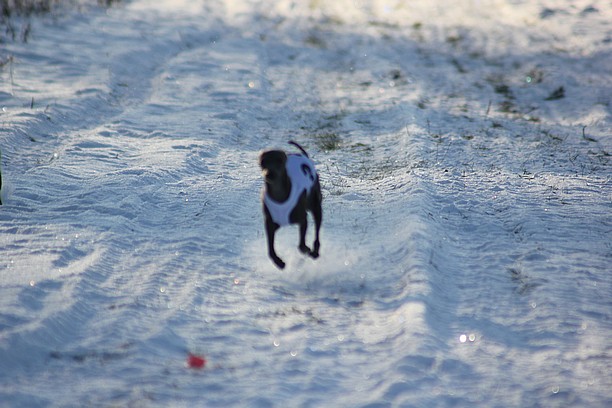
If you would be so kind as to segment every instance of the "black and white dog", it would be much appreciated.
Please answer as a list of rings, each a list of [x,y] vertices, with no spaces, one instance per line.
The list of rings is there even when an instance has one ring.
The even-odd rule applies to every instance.
[[[320,249],[319,234],[322,218],[322,199],[319,178],[313,163],[306,152],[298,143],[292,141],[288,142],[297,147],[302,153],[288,154],[280,150],[272,150],[263,152],[260,156],[259,162],[263,172],[265,183],[262,199],[269,256],[279,268],[284,269],[285,263],[276,253],[274,247],[274,239],[276,230],[283,226],[291,224],[299,224],[300,241],[299,246],[300,251],[309,255],[313,258],[318,258]],[[315,223],[315,235],[314,246],[312,250],[305,244],[305,237],[307,229],[307,210],[312,213]]]

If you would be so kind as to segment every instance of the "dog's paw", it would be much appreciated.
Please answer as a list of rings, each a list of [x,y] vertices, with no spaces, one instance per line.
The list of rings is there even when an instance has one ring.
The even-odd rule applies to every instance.
[[[313,259],[317,259],[319,256],[319,252],[317,251],[312,251],[311,250],[310,255]]]
[[[284,261],[278,257],[274,257],[276,258],[272,258],[276,266],[280,269],[284,269],[286,265]]]
[[[305,254],[311,254],[312,252],[310,248],[306,245],[300,245],[299,248],[300,252],[304,253]]]

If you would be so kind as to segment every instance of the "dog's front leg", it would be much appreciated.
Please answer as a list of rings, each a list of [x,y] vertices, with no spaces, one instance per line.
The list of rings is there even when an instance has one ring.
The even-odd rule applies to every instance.
[[[285,263],[276,253],[274,247],[274,240],[276,231],[279,227],[274,223],[268,214],[266,217],[266,229],[265,227],[267,238],[268,248],[268,252],[270,257],[273,261],[280,269],[284,269]]]

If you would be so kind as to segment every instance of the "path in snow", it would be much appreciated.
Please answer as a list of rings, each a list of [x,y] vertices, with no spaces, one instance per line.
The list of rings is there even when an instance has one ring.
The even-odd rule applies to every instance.
[[[1,131],[6,205],[0,207],[0,397],[11,406],[194,406],[457,406],[607,406],[612,399],[610,335],[612,279],[610,158],[611,8],[603,1],[553,5],[543,2],[490,1],[444,6],[391,4],[383,1],[296,4],[224,1],[175,3],[134,1],[103,11],[36,18],[29,43],[8,42],[0,57],[14,56],[0,73]],[[306,145],[321,171],[325,202],[321,260],[312,261],[297,254],[297,230],[283,229],[277,249],[290,265],[278,272],[266,256],[259,196],[258,152],[265,147],[283,147],[291,137]],[[207,369],[195,372],[183,366],[189,351],[207,355]]]

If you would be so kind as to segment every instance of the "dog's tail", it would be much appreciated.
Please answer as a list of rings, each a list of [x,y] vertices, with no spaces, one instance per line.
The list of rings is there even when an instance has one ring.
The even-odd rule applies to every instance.
[[[289,144],[291,144],[298,148],[306,157],[309,157],[308,153],[307,153],[303,147],[296,142],[292,140],[293,141],[289,141]]]

